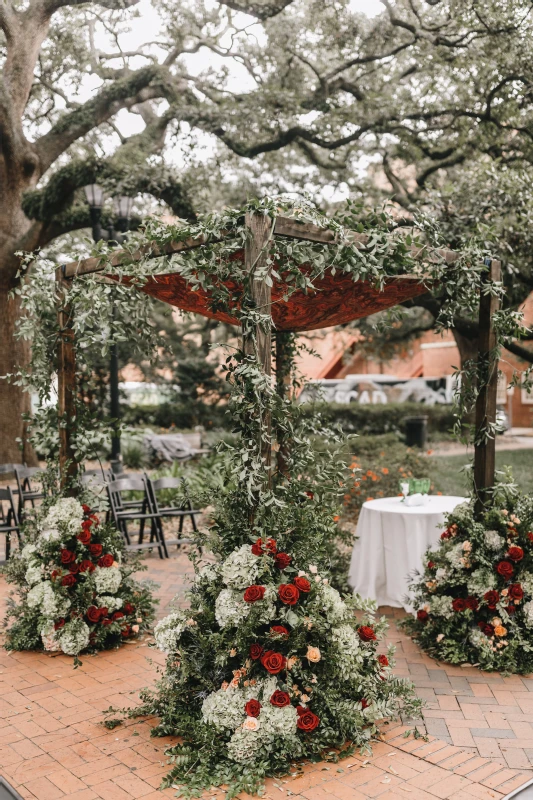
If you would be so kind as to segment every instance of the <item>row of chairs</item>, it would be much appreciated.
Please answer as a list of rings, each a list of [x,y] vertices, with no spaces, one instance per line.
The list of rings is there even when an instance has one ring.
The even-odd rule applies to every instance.
[[[39,467],[28,467],[22,464],[9,463],[0,465],[0,475],[14,474],[17,486],[12,492],[14,496],[18,496],[18,502],[17,515],[19,519],[23,517],[25,508],[28,503],[34,508],[36,501],[41,499],[45,496],[41,489],[38,489],[32,486],[31,480],[44,471]]]

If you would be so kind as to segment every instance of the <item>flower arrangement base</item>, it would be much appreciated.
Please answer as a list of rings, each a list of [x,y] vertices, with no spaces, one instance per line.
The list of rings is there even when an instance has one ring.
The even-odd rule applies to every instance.
[[[73,498],[60,498],[44,508],[34,521],[27,524],[24,531],[26,544],[20,552],[13,554],[6,568],[7,580],[16,585],[20,602],[11,604],[7,616],[14,621],[7,631],[6,648],[16,650],[44,649],[49,652],[62,652],[75,658],[77,664],[80,653],[109,649],[138,636],[150,626],[154,617],[154,604],[150,589],[134,580],[132,574],[143,567],[135,559],[125,562],[123,539],[110,525],[100,523],[99,517]]]
[[[533,673],[533,498],[507,493],[506,500],[476,519],[471,504],[461,504],[448,516],[448,527],[443,533],[437,549],[426,554],[427,562],[423,575],[410,588],[414,596],[415,616],[402,621],[402,626],[431,657],[453,664],[467,663],[482,669],[522,674]]]

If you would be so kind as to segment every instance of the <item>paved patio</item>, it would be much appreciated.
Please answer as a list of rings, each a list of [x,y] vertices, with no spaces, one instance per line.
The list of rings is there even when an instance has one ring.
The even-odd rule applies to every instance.
[[[411,727],[398,722],[382,728],[382,741],[374,745],[372,758],[356,756],[337,764],[308,764],[294,769],[288,778],[267,781],[266,798],[273,800],[283,794],[304,800],[358,800],[379,796],[381,800],[450,798],[457,800],[500,798],[533,777],[533,680],[484,674],[473,668],[454,668],[432,661],[396,628],[399,610],[381,609],[391,620],[389,639],[397,646],[397,674],[411,678],[428,705],[418,729],[428,731],[427,740],[404,736]],[[156,790],[167,769],[164,751],[175,739],[150,739],[151,721],[132,721],[111,731],[102,726],[102,712],[110,706],[135,705],[139,688],[152,685],[165,659],[145,641],[83,659],[83,667],[73,671],[71,658],[41,654],[0,652],[0,772],[25,798],[89,800],[129,800],[134,797],[149,800],[175,796],[175,790]],[[175,594],[183,602],[189,563],[184,555],[174,555],[169,561],[147,556],[148,573],[143,575],[159,582],[160,616],[165,615]],[[9,588],[0,577],[0,601],[4,604]],[[222,800],[222,791],[205,794]]]

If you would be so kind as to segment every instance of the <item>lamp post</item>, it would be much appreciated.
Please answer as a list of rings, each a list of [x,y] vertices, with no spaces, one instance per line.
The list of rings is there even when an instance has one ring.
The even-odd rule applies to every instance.
[[[133,198],[125,195],[113,197],[116,220],[115,227],[111,223],[104,232],[101,223],[101,217],[105,196],[103,189],[97,183],[85,187],[85,193],[90,209],[93,240],[97,242],[103,239],[121,244],[126,240],[133,203]],[[119,377],[118,344],[113,343],[110,350],[110,409],[111,417],[118,422],[120,418]],[[118,473],[122,472],[122,461],[120,435],[116,427],[111,440],[111,457],[110,462],[113,472]],[[116,308],[113,304],[112,317],[115,320]]]

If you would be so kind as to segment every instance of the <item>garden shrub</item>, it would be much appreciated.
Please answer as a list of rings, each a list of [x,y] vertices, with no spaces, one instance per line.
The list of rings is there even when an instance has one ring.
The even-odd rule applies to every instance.
[[[431,406],[414,403],[403,403],[376,405],[351,403],[352,404],[339,404],[313,403],[302,405],[303,415],[313,416],[320,412],[329,422],[339,425],[345,434],[371,435],[377,435],[389,433],[405,434],[405,419],[410,416],[417,416],[424,415],[428,417],[428,430],[430,436],[449,434],[456,420],[451,405],[437,405]]]

